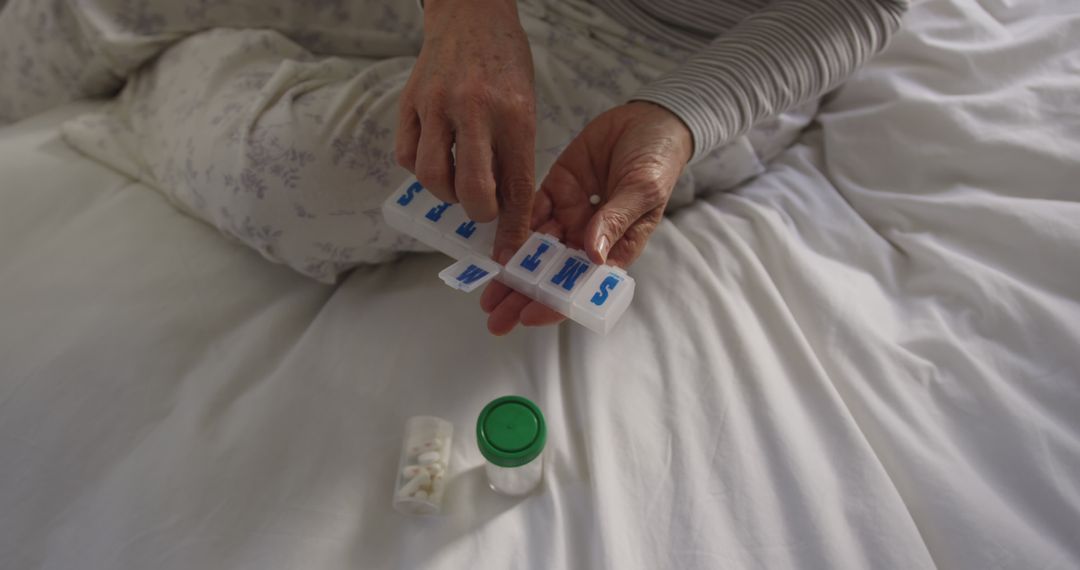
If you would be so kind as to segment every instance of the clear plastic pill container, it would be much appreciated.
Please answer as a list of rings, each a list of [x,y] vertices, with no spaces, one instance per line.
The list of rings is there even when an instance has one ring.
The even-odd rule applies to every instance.
[[[443,419],[431,416],[415,416],[407,419],[397,474],[393,503],[394,509],[404,514],[419,515],[437,515],[441,509],[449,463],[453,431],[453,424]]]
[[[541,411],[532,401],[520,396],[504,396],[489,403],[482,411],[477,420],[477,440],[479,448],[486,461],[485,468],[490,488],[499,493],[510,496],[526,495],[536,489],[541,481],[543,472],[543,451],[546,440],[546,425]]]

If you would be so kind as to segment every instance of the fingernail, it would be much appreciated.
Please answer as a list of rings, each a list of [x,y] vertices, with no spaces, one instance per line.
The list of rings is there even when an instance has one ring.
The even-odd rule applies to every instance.
[[[601,258],[606,262],[608,250],[610,246],[607,236],[601,235],[598,241],[597,246],[597,250]]]

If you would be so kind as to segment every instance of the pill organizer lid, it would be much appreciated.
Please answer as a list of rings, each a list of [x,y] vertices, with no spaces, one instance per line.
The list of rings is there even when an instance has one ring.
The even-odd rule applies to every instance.
[[[483,456],[490,462],[501,467],[516,467],[527,464],[541,454],[546,441],[546,425],[541,411],[532,401],[520,396],[504,396],[491,401],[481,412],[477,421],[477,442]]]

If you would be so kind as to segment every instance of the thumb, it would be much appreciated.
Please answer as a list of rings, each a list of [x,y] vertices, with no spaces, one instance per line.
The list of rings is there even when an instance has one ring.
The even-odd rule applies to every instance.
[[[584,242],[587,253],[592,261],[599,264],[606,263],[611,249],[636,222],[662,202],[662,193],[648,184],[629,187],[617,187],[609,200],[600,207],[590,219],[586,229]]]

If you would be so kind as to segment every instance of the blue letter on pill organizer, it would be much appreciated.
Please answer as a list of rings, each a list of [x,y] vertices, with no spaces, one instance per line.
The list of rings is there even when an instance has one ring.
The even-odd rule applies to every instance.
[[[540,233],[535,231],[524,244],[515,252],[502,273],[503,279],[509,286],[529,296],[533,296],[537,287],[541,285],[541,281],[546,281],[553,270],[557,268],[555,264],[561,265],[562,254],[565,250],[565,246],[552,236]]]
[[[541,262],[543,254],[549,249],[549,244],[541,242],[534,253],[522,259],[520,266],[533,273],[539,266]]]
[[[456,279],[464,284],[470,284],[482,278],[489,272],[475,265],[470,264]]]
[[[435,206],[428,211],[425,217],[433,222],[438,222],[441,217],[446,210],[453,204],[444,202],[440,204]]]
[[[599,290],[593,294],[589,301],[596,306],[603,306],[609,297],[609,292],[612,291],[621,283],[622,279],[616,275],[612,274],[603,279],[599,286]]]
[[[550,280],[552,284],[561,286],[565,291],[572,291],[578,278],[588,270],[591,265],[589,261],[576,256],[571,256],[566,259],[562,268]]]
[[[405,206],[409,204],[419,192],[424,190],[423,186],[418,182],[415,182],[409,186],[404,194],[398,198],[397,203],[400,205]]]
[[[456,233],[463,238],[468,239],[475,233],[476,229],[476,222],[472,221],[468,221],[459,225],[457,229],[456,228]]]

